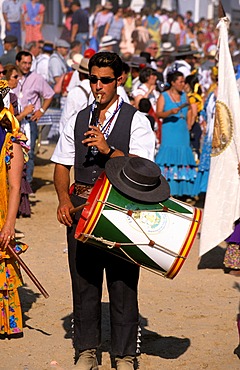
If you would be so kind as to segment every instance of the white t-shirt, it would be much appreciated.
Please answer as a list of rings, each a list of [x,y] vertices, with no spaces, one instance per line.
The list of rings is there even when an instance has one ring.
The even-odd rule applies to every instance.
[[[169,19],[163,22],[161,26],[161,34],[168,34],[170,32],[174,34],[180,34],[181,32],[180,26],[178,22],[173,20],[174,19],[170,18]]]
[[[132,92],[132,95],[135,99],[135,97],[140,95],[144,96],[148,91],[148,87],[144,84],[141,84],[139,87]],[[157,90],[154,89],[151,93],[148,98],[149,99],[154,110],[155,112],[156,110],[156,106],[157,100],[160,94]]]

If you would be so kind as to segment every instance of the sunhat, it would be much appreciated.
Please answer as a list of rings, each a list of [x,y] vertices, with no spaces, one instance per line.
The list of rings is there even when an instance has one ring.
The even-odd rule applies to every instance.
[[[196,50],[192,50],[190,45],[186,44],[182,45],[180,45],[175,52],[172,53],[172,56],[176,57],[183,56],[193,55],[197,53],[197,51]]]
[[[89,72],[88,66],[89,60],[88,58],[84,58],[84,56],[81,60],[80,64],[73,64],[72,67],[73,69],[83,73],[88,74]]]
[[[69,67],[72,67],[73,64],[75,64],[79,65],[83,57],[83,55],[79,53],[74,53],[76,54],[73,54],[72,58],[67,59],[67,63]]]
[[[103,8],[106,9],[111,10],[113,7],[112,3],[110,1],[106,1],[105,4],[104,6],[103,4]]]
[[[70,44],[66,41],[62,39],[58,39],[55,44],[55,47],[57,47],[70,48]]]
[[[137,56],[133,56],[131,60],[128,62],[127,62],[130,67],[139,68],[142,66],[142,67],[146,67],[147,65],[147,59],[145,57]]]
[[[54,45],[51,43],[49,43],[45,42],[42,49],[43,52],[47,52],[52,53],[54,50]]]
[[[175,51],[175,47],[173,46],[171,42],[165,42],[163,43],[162,43],[161,47],[161,51],[162,53],[167,52],[171,52]]]
[[[161,171],[157,164],[147,159],[139,157],[130,157],[121,156],[110,159],[106,164],[105,170],[108,178],[112,185],[117,188],[120,192],[129,197],[142,202],[155,203],[165,200],[170,196],[170,188],[166,179],[161,175]]]
[[[4,43],[15,43],[19,40],[18,39],[16,36],[12,35],[7,35],[4,39]]]
[[[115,41],[111,35],[105,35],[107,36],[103,36],[99,45],[100,49],[101,48],[109,46],[117,44],[116,43],[116,39]]]

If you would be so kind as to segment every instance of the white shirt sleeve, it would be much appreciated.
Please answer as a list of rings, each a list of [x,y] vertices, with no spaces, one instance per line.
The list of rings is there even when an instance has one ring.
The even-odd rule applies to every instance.
[[[75,155],[74,135],[74,131],[77,113],[69,119],[62,132],[58,141],[51,159],[53,162],[58,163],[65,165],[72,166],[74,165]]]
[[[155,135],[151,127],[148,119],[145,115],[138,111],[133,116],[131,128],[130,139],[130,148],[129,153],[154,161],[155,141]]]

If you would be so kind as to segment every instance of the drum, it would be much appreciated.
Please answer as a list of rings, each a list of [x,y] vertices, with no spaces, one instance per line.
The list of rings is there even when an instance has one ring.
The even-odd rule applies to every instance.
[[[173,198],[170,198],[163,202],[153,204],[137,202],[129,198],[118,192],[116,188],[111,185],[104,172],[98,179],[91,192],[84,208],[77,226],[75,236],[79,241],[86,242],[109,251],[117,255],[172,280],[177,275],[186,259],[195,239],[200,225],[201,215],[200,210]]]

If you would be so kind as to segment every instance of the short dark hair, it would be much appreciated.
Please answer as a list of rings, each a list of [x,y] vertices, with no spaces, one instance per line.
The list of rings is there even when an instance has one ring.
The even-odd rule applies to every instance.
[[[125,63],[127,62],[122,62],[123,72],[125,72],[127,75],[130,71],[130,67],[129,64]]]
[[[81,45],[81,42],[77,40],[75,40],[71,42],[70,45],[70,49],[71,49],[77,46]]]
[[[139,111],[144,113],[148,113],[151,107],[151,103],[149,99],[147,98],[142,98],[141,100],[140,98],[139,105]]]
[[[76,0],[73,0],[70,4],[70,8],[73,4],[74,5],[81,7],[81,5],[80,1]]]
[[[191,74],[186,77],[185,79],[185,83],[188,84],[189,84],[190,87],[192,92],[195,92],[199,94],[200,95],[202,94],[202,90],[200,85],[197,85],[197,91],[194,91],[196,87],[195,88],[196,84],[199,84],[199,80],[198,75],[196,72],[195,74]]]
[[[22,57],[26,57],[30,56],[32,60],[32,54],[30,52],[23,50],[19,52],[18,52],[16,56],[16,61],[20,62],[22,58]]]
[[[141,70],[139,75],[139,79],[141,83],[145,83],[150,79],[148,78],[152,75],[156,75],[156,72],[154,72],[153,68],[149,67],[146,67]]]
[[[117,78],[121,76],[122,74],[123,67],[122,65],[122,61],[118,54],[111,52],[99,52],[95,54],[94,54],[89,61],[89,72],[91,75],[92,66],[96,66],[100,68],[105,67],[109,67],[113,70],[114,74],[114,77]]]
[[[167,82],[169,85],[169,87],[171,87],[171,83],[176,81],[179,77],[184,77],[183,73],[179,71],[174,71],[176,72],[171,72],[167,74]]]

